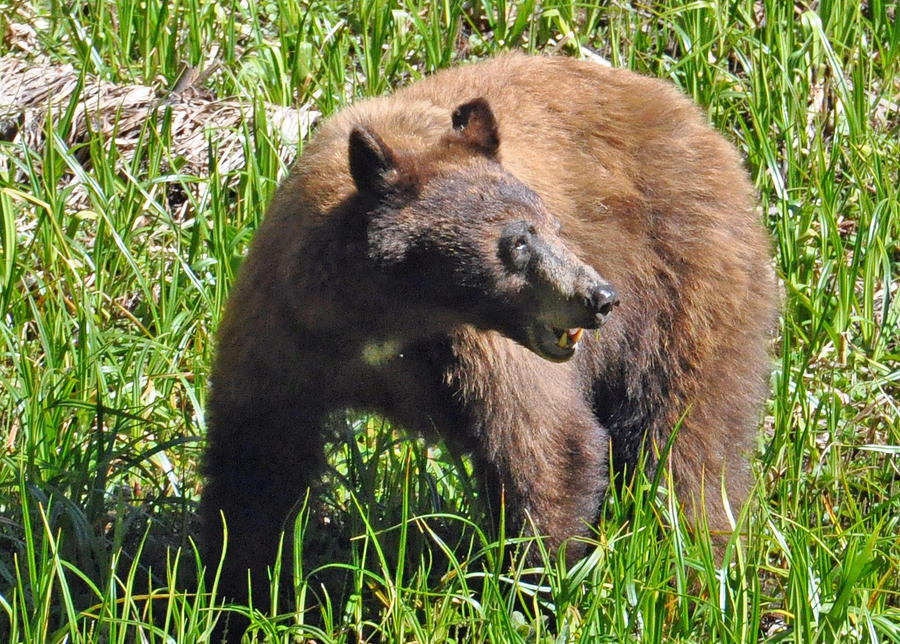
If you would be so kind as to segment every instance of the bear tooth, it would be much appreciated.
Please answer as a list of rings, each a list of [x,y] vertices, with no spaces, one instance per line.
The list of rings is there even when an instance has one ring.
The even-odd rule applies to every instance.
[[[556,344],[561,348],[567,349],[576,346],[582,337],[583,329],[579,328],[574,328],[562,332]]]

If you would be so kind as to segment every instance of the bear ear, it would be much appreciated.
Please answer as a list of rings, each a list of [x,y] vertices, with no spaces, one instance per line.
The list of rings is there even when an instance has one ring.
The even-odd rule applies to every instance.
[[[454,130],[458,131],[465,141],[471,146],[488,156],[495,156],[499,147],[499,136],[495,117],[486,99],[482,98],[478,98],[458,106],[452,114],[452,123]]]
[[[350,173],[359,192],[376,194],[385,192],[389,187],[387,176],[396,166],[396,160],[392,151],[376,133],[364,126],[355,126],[351,132],[349,138],[348,156]]]

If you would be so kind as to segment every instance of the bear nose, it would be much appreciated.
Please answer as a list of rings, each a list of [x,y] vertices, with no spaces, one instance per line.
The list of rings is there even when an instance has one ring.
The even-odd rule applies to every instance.
[[[588,305],[598,322],[604,322],[612,311],[614,306],[618,306],[620,302],[618,294],[615,288],[609,284],[603,284],[593,288],[588,299]]]

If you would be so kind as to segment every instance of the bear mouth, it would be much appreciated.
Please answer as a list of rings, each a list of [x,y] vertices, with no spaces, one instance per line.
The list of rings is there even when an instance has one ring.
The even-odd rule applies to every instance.
[[[572,358],[575,354],[583,335],[583,329],[579,327],[562,329],[551,326],[541,325],[530,326],[527,330],[528,342],[527,347],[543,358],[556,362],[564,362]]]

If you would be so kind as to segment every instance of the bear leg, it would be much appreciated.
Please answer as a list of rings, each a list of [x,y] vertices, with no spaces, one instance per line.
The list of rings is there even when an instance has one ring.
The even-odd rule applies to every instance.
[[[296,514],[308,490],[317,480],[324,466],[323,433],[317,428],[309,428],[309,416],[301,422],[296,415],[282,410],[241,423],[231,419],[227,425],[217,424],[215,434],[211,436],[205,467],[208,478],[200,508],[203,534],[202,555],[211,579],[217,565],[222,561],[218,593],[228,601],[247,603],[250,599],[257,609],[268,612],[271,608],[270,575],[277,558],[280,539],[285,533],[281,571],[286,574],[291,570],[290,545],[293,534],[291,518]],[[247,621],[232,616],[228,625],[228,641],[239,641]],[[222,560],[223,537],[227,535],[227,546]]]

